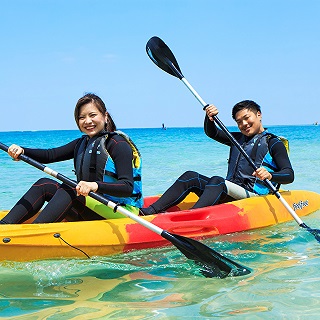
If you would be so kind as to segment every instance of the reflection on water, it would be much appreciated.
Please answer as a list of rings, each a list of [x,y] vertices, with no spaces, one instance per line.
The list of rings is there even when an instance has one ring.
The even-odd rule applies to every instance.
[[[222,279],[208,278],[202,277],[197,266],[186,260],[182,254],[173,248],[150,249],[104,258],[97,257],[93,260],[56,260],[21,263],[2,263],[0,267],[0,317],[11,319],[114,319],[154,319],[207,319],[219,316],[225,319],[241,316],[245,318],[264,319],[276,318],[291,319],[298,319],[318,316],[320,309],[320,299],[318,267],[320,262],[319,251],[320,246],[310,234],[296,225],[295,221],[285,224],[259,230],[222,236],[203,242],[230,258],[252,268],[253,272],[247,276]],[[317,227],[319,212],[304,219],[311,227]]]
[[[188,262],[180,252],[173,248],[153,249],[93,260],[58,260],[24,263],[0,263],[0,318],[29,320],[44,319],[52,320],[71,319],[211,319],[219,316],[226,320],[235,316],[242,319],[317,319],[320,312],[319,250],[320,244],[306,231],[298,227],[295,221],[270,228],[221,236],[204,242],[214,249],[252,269],[252,273],[247,276],[221,279],[204,278],[196,266]],[[203,134],[203,128],[170,128],[170,130],[144,129],[125,130],[137,144],[144,157],[144,186],[146,195],[157,194],[164,191],[179,175],[190,168],[210,176],[214,167],[214,174],[224,176],[228,151],[225,147],[214,143]],[[291,189],[319,190],[319,182],[310,168],[317,168],[319,156],[319,126],[281,126],[270,128],[273,133],[290,137],[291,159],[297,174]],[[5,153],[0,152],[2,178],[14,175],[15,179],[1,179],[0,204],[3,210],[11,208],[32,183],[44,175],[23,162],[13,162]],[[8,144],[15,142],[31,147],[54,147],[79,136],[79,131],[18,132],[0,133],[1,141]],[[54,169],[74,179],[71,161],[49,165]],[[311,227],[320,229],[319,212],[303,219]],[[159,157],[159,151],[171,157]]]

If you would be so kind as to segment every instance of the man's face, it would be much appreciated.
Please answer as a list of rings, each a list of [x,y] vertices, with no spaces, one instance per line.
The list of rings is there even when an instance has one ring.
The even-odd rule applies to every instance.
[[[235,119],[237,123],[239,130],[246,136],[250,137],[262,132],[264,131],[261,121],[261,113],[260,111],[254,112],[250,110],[245,108],[237,112],[235,116]]]

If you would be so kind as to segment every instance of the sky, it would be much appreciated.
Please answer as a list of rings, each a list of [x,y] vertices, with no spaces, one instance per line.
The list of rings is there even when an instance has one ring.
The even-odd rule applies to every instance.
[[[235,124],[230,115],[233,104],[245,99],[255,100],[262,108],[264,125],[305,125],[320,121],[319,101],[320,91],[320,1],[314,0],[91,0],[0,0],[1,8],[0,31],[1,40],[0,65],[1,131],[58,130],[77,130],[73,114],[76,101],[87,92],[93,92],[102,98],[119,129],[159,127],[164,123],[168,127],[202,127],[204,114],[200,104],[181,81],[158,68],[148,57],[145,49],[147,41],[154,36],[158,36],[169,46],[176,58],[185,77],[206,103],[214,104],[218,107],[220,120],[227,126]]]

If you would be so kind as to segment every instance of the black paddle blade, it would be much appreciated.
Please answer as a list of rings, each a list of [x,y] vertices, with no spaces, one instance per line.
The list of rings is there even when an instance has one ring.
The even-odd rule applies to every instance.
[[[304,223],[303,222],[300,226],[300,227],[305,228],[308,232],[312,234],[319,243],[320,241],[320,230],[318,229],[313,229],[308,226]]]
[[[166,72],[174,76],[179,78],[180,80],[184,77],[176,60],[172,52],[166,44],[158,37],[154,36],[147,42],[146,47],[146,51],[151,60],[160,68]]]
[[[250,269],[239,264],[235,262],[230,259],[223,256],[214,250],[199,242],[195,240],[178,235],[170,233],[164,230],[161,234],[164,238],[171,242],[174,245],[188,258],[194,261],[203,268],[201,271],[203,275],[207,277],[211,277],[224,278],[228,276],[242,276],[251,273]]]

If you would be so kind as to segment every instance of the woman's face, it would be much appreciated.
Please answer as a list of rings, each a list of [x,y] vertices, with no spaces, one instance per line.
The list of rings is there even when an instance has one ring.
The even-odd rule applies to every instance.
[[[92,103],[88,103],[80,107],[80,109],[78,121],[78,125],[81,131],[86,134],[91,138],[98,134],[100,132],[105,129],[105,122],[106,124],[108,118],[108,114],[106,113],[104,114],[100,112],[96,106]]]

